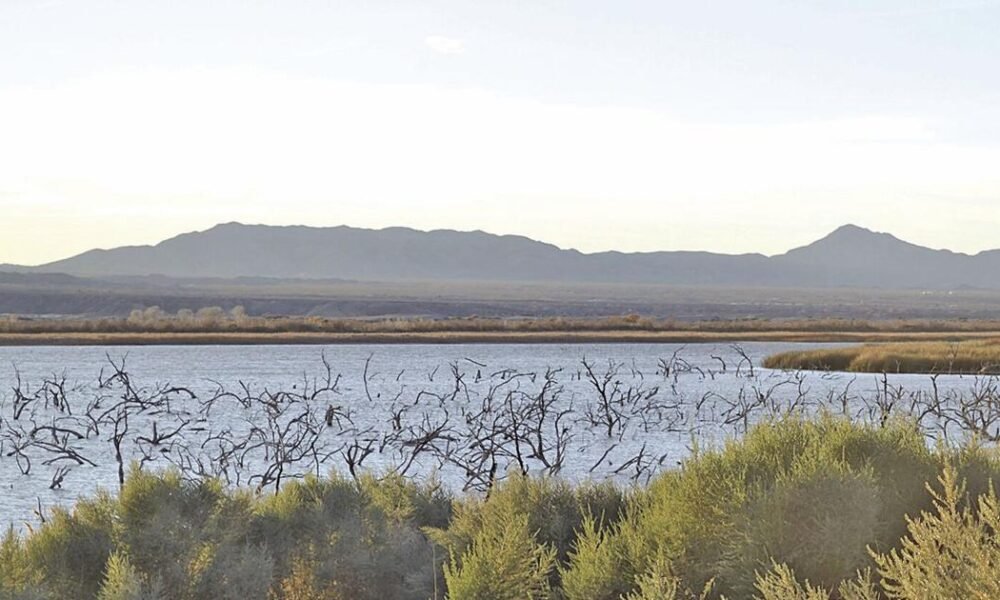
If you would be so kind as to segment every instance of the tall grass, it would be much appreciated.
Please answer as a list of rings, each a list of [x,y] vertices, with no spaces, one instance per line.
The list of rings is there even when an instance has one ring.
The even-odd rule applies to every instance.
[[[79,500],[72,511],[55,510],[43,524],[22,535],[11,530],[0,543],[0,599],[31,598],[308,600],[321,599],[457,599],[675,600],[687,598],[758,598],[766,600],[997,598],[1000,575],[1000,509],[990,483],[1000,477],[1000,463],[994,450],[976,446],[930,449],[913,424],[895,421],[876,427],[823,416],[814,420],[789,419],[760,425],[743,438],[715,450],[698,452],[678,470],[666,473],[646,488],[619,489],[609,484],[571,485],[563,481],[515,476],[495,487],[488,496],[452,496],[433,483],[416,484],[398,477],[347,479],[334,475],[289,483],[276,493],[258,495],[208,482],[185,481],[174,472],[150,473],[133,468],[120,495]]]
[[[957,342],[900,342],[862,345],[853,347],[786,352],[767,357],[763,363],[766,368],[802,370],[826,370],[877,373],[945,373],[968,374],[1000,374],[1000,338]]]

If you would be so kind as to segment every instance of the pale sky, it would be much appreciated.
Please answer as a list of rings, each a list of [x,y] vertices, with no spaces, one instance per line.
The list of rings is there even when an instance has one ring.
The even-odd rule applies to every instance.
[[[848,221],[925,245],[974,252],[1000,245],[1000,0],[798,1],[440,1],[412,2],[0,0],[0,263],[38,264],[95,247],[148,243],[222,222],[447,228],[521,234],[584,251],[698,250],[777,253],[810,242]]]

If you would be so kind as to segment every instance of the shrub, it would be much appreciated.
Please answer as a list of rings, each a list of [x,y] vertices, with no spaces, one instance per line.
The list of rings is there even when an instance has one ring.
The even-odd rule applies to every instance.
[[[588,517],[584,522],[569,557],[569,567],[561,570],[561,587],[568,600],[593,600],[621,598],[632,589],[634,580],[628,571],[631,561],[616,547],[612,549],[611,545],[620,546],[624,536],[612,535],[612,529],[604,526],[592,517]]]
[[[764,575],[757,575],[756,584],[759,600],[830,600],[830,594],[822,588],[812,586],[808,581],[800,583],[792,570],[786,565],[775,565],[774,569]]]
[[[450,563],[444,567],[449,600],[539,600],[549,598],[551,594],[549,577],[555,566],[555,550],[537,542],[528,525],[529,519],[527,514],[502,513],[496,520],[489,521],[477,534],[467,552],[459,559],[454,554]]]
[[[240,544],[227,544],[221,545],[205,544],[189,568],[190,578],[187,597],[196,599],[209,598],[224,600],[266,600],[274,577],[274,562],[266,548],[259,546]]]
[[[108,559],[103,582],[97,597],[100,600],[159,600],[165,596],[159,584],[148,585],[132,565],[127,556],[120,552],[115,552]]]
[[[31,583],[35,583],[36,579],[28,568],[24,547],[21,537],[10,527],[0,542],[0,599],[12,598],[23,594]]]
[[[93,598],[101,586],[105,564],[114,549],[113,536],[113,521],[114,501],[103,495],[96,499],[80,501],[72,512],[59,508],[53,510],[46,523],[24,541],[24,568],[47,594],[57,598]]]
[[[653,482],[621,525],[600,534],[585,531],[564,579],[574,598],[584,598],[583,588],[602,591],[593,598],[616,598],[624,585],[634,590],[637,577],[649,571],[655,556],[663,555],[670,560],[683,589],[698,590],[714,579],[718,592],[732,597],[750,597],[755,585],[754,572],[770,567],[772,556],[789,562],[820,584],[835,586],[842,579],[871,564],[865,547],[887,549],[895,546],[906,527],[905,514],[916,514],[929,504],[922,484],[932,477],[939,463],[913,425],[892,422],[883,427],[857,425],[829,416],[810,421],[791,419],[756,426],[743,440],[730,442],[720,450],[696,454],[679,471],[667,473]]]
[[[874,557],[883,579],[883,586],[889,598],[938,598],[989,599],[1000,598],[1000,503],[992,490],[978,499],[978,519],[965,500],[965,486],[959,482],[955,468],[946,468],[939,479],[940,491],[927,486],[934,500],[934,510],[909,521],[909,534],[900,548]]]
[[[751,500],[736,524],[737,530],[729,541],[724,560],[720,562],[719,575],[722,580],[730,582],[745,594],[747,590],[735,584],[742,580],[749,586],[749,575],[771,561],[777,561],[789,566],[808,580],[831,589],[855,574],[858,569],[868,564],[867,546],[879,538],[881,505],[877,480],[869,473],[854,473],[845,465],[830,465],[818,460],[796,464],[790,472],[779,476],[770,491]]]
[[[178,597],[197,580],[192,576],[192,565],[205,557],[206,548],[218,543],[228,536],[237,536],[244,520],[219,515],[230,498],[216,482],[185,483],[177,472],[172,470],[159,474],[144,472],[133,466],[127,479],[119,494],[116,508],[117,518],[115,537],[118,547],[127,555],[132,566],[162,582],[171,597]]]
[[[679,593],[679,587],[680,583],[677,577],[673,574],[668,562],[665,558],[660,557],[646,574],[638,578],[636,590],[628,595],[624,600],[677,600]]]
[[[311,551],[307,554],[292,560],[290,573],[282,580],[270,596],[272,600],[340,600],[344,597],[338,591],[336,582],[321,582],[317,572],[318,565]]]
[[[620,517],[624,504],[624,498],[620,490],[609,484],[585,484],[575,488],[564,481],[548,478],[533,479],[519,474],[515,474],[495,487],[487,499],[468,499],[455,505],[455,513],[448,529],[431,532],[433,537],[451,553],[461,555],[470,545],[479,532],[491,522],[508,518],[514,515],[525,515],[528,519],[529,527],[539,542],[553,547],[560,563],[566,562],[578,532],[588,516],[598,517],[603,523],[614,524]]]
[[[250,539],[267,546],[275,556],[276,571],[284,582],[294,569],[293,557],[309,555],[315,590],[335,590],[345,598],[409,598],[423,600],[432,594],[436,584],[442,586],[434,549],[421,528],[447,525],[451,512],[451,500],[436,485],[420,486],[395,475],[381,479],[366,475],[357,482],[334,475],[324,480],[309,476],[304,481],[287,483],[277,494],[260,500],[250,523]]]

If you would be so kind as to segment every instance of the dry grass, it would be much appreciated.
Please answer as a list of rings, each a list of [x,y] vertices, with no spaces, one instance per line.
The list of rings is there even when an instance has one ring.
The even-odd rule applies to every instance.
[[[584,331],[435,331],[305,332],[285,331],[259,332],[234,330],[217,332],[72,332],[0,333],[0,346],[30,346],[63,345],[67,346],[142,345],[322,345],[345,344],[496,344],[641,343],[686,343],[785,342],[819,342],[840,343],[849,342],[975,339],[981,337],[998,338],[1000,332],[928,332],[908,333],[886,332],[863,333],[853,332],[765,331],[634,331],[625,330]]]
[[[786,352],[768,357],[763,363],[766,368],[828,370],[875,373],[889,372],[896,373],[940,373],[991,374],[1000,373],[1000,336],[988,339],[970,340],[959,342],[904,342],[873,344],[853,347]]]
[[[1000,321],[968,320],[906,320],[874,321],[833,319],[680,321],[631,315],[599,318],[575,318],[565,317],[500,319],[479,317],[440,319],[338,319],[314,317],[250,317],[239,308],[229,312],[216,308],[168,314],[156,308],[135,311],[127,318],[72,319],[36,319],[13,316],[0,317],[0,345],[57,344],[71,345],[132,344],[288,344],[369,343],[478,343],[665,342],[686,343],[721,341],[783,341],[852,342],[957,340],[1000,336]]]
[[[329,318],[319,317],[247,316],[240,306],[229,312],[214,308],[168,314],[155,307],[145,310],[136,310],[128,317],[83,318],[31,318],[14,315],[0,316],[0,334],[32,333],[350,333],[499,332],[605,332],[609,331],[742,333],[749,332],[787,332],[885,334],[964,333],[1000,332],[1000,320],[936,319],[866,320],[860,319],[748,319],[687,321],[648,317],[635,314],[593,318],[570,317],[516,318],[466,317],[437,319],[425,318]]]

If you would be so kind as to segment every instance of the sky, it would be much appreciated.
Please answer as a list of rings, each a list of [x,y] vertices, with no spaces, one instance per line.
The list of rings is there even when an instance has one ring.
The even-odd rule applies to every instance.
[[[1000,246],[1000,0],[796,1],[533,0],[481,1],[206,1],[0,0],[0,263],[39,264],[95,248],[150,243],[222,222],[460,229],[519,234],[584,251],[701,250],[774,254],[813,241],[846,222],[889,232],[915,243],[971,253]]]

